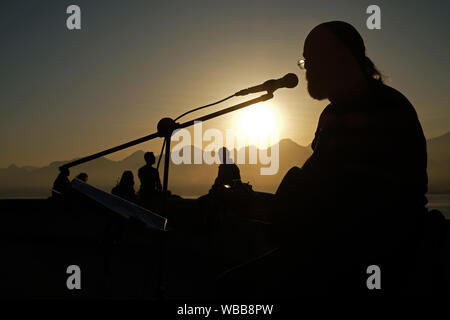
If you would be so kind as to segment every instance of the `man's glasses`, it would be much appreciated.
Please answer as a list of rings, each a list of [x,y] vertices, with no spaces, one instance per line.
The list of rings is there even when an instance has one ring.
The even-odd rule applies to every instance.
[[[301,59],[299,60],[298,60],[297,64],[300,69],[305,70],[306,70],[305,65],[306,61],[305,59]]]

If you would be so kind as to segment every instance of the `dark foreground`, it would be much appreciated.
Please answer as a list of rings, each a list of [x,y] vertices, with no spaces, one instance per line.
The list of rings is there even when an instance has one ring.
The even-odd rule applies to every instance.
[[[198,200],[170,199],[167,232],[150,228],[137,219],[123,217],[81,194],[64,199],[40,199],[0,200],[2,249],[1,270],[2,278],[1,291],[4,298],[55,298],[62,299],[95,298],[132,299],[139,298],[155,300],[166,299],[190,299],[213,300],[221,295],[217,291],[217,280],[230,278],[230,270],[274,250],[268,236],[270,224],[247,213],[253,210],[223,198],[206,213],[200,208]],[[442,263],[449,263],[449,220],[446,221],[444,237],[435,238],[440,242],[426,245],[438,247],[443,256]],[[81,273],[81,290],[69,290],[66,283],[69,276],[67,268],[72,265],[80,266]],[[448,272],[441,281],[447,281]]]
[[[0,200],[0,210],[2,217],[1,232],[3,246],[1,264],[2,282],[1,287],[2,297],[9,298],[131,298],[158,299],[212,299],[215,279],[226,270],[271,249],[265,238],[268,225],[264,222],[246,218],[232,217],[224,220],[222,215],[228,208],[218,210],[216,219],[198,213],[196,200],[173,199],[170,205],[172,213],[170,217],[167,232],[150,228],[137,219],[125,218],[82,195],[78,195],[68,199],[28,199]],[[77,265],[81,268],[82,290],[69,290],[66,284],[69,274],[65,272],[70,265]]]

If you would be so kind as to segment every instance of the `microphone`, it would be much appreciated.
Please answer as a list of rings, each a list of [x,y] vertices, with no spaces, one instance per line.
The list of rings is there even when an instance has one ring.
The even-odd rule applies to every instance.
[[[241,96],[249,94],[263,91],[267,91],[268,93],[272,93],[276,90],[280,88],[293,88],[297,86],[298,82],[298,77],[292,73],[288,73],[283,77],[279,79],[272,79],[266,81],[262,84],[245,89],[239,91],[234,95]]]

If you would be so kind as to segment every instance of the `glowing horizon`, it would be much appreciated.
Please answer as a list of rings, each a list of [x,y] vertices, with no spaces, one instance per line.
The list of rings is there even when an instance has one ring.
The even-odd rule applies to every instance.
[[[449,131],[450,115],[448,104],[450,92],[447,87],[448,60],[445,56],[449,49],[447,30],[443,28],[450,3],[418,2],[413,6],[418,10],[404,10],[410,3],[383,3],[383,28],[377,31],[368,30],[365,24],[366,6],[355,2],[340,4],[327,0],[309,3],[287,1],[273,2],[257,7],[252,3],[239,3],[239,11],[233,2],[205,2],[201,4],[136,1],[80,1],[84,18],[82,30],[68,31],[65,24],[67,1],[49,2],[27,0],[2,3],[0,31],[3,41],[0,59],[3,63],[0,78],[2,93],[0,113],[0,147],[2,151],[0,169],[13,164],[20,166],[44,166],[52,162],[79,158],[155,132],[157,122],[164,117],[175,117],[193,107],[216,101],[237,91],[292,72],[298,75],[300,82],[296,88],[277,91],[269,109],[276,119],[275,125],[266,115],[260,122],[245,126],[241,122],[247,113],[245,109],[209,122],[204,126],[224,131],[228,128],[240,129],[252,141],[268,136],[274,125],[279,130],[279,139],[288,138],[305,147],[312,141],[319,116],[329,101],[315,101],[308,95],[303,73],[297,66],[297,60],[301,57],[304,39],[313,27],[324,21],[343,20],[353,24],[360,32],[365,42],[368,55],[388,78],[387,84],[403,93],[415,107],[427,138],[439,136]],[[122,159],[138,150],[149,150],[158,154],[162,143],[158,139],[106,156],[114,160]],[[427,64],[416,64],[425,58]]]

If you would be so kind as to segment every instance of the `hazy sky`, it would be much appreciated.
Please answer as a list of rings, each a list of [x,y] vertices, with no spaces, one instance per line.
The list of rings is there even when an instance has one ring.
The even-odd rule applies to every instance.
[[[0,107],[0,167],[6,167],[12,163],[19,165],[45,165],[53,161],[70,159],[83,156],[154,132],[159,119],[166,116],[175,117],[192,107],[203,105],[225,97],[241,89],[290,72],[296,73],[302,82],[296,89],[280,89],[271,103],[281,123],[280,134],[304,145],[311,143],[319,114],[328,101],[314,101],[307,95],[304,75],[296,66],[306,35],[317,24],[331,20],[342,20],[354,24],[365,40],[368,54],[388,78],[387,84],[403,92],[416,108],[427,138],[450,131],[449,38],[450,3],[445,1],[337,1],[144,1],[131,0],[59,1],[3,0],[0,6]],[[80,5],[82,12],[82,30],[70,31],[66,29],[66,7],[71,4]],[[367,30],[366,25],[366,7],[374,3],[381,7],[381,30]],[[240,114],[233,114],[205,123],[205,127],[216,127],[222,130],[235,124]],[[159,151],[160,140],[111,155],[112,159],[119,159],[138,149]]]

